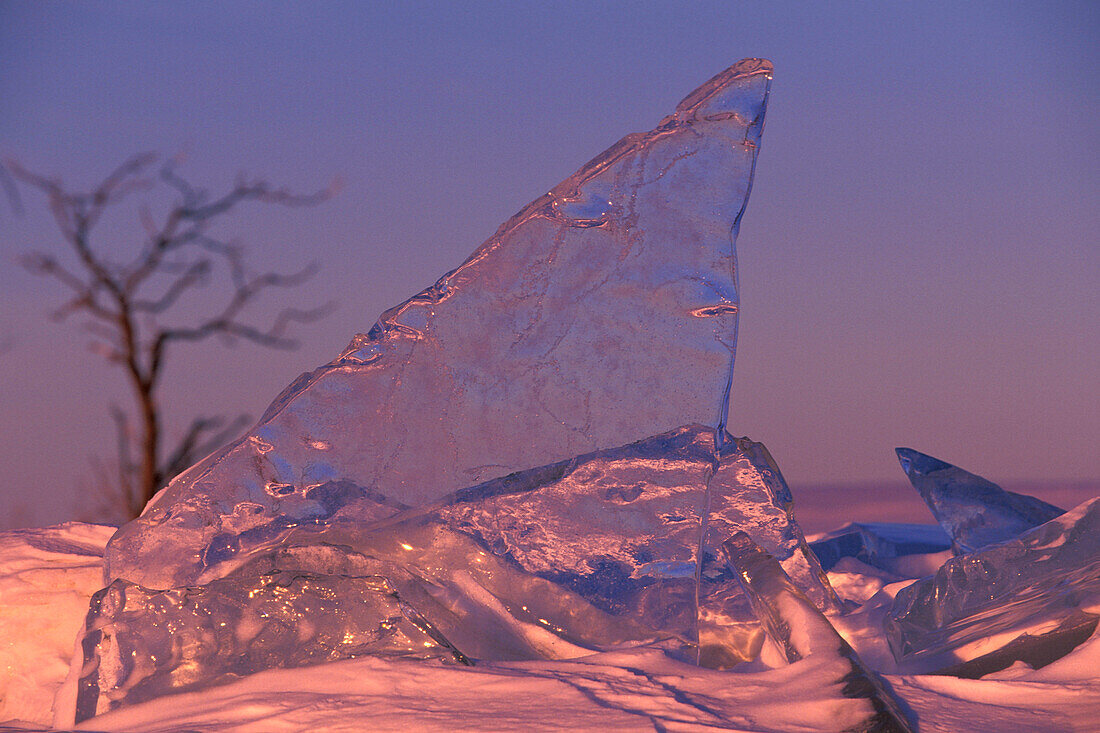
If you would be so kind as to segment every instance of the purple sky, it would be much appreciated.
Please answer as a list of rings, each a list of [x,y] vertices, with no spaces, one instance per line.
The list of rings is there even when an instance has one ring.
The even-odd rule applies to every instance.
[[[302,334],[302,349],[292,353],[210,344],[176,353],[165,400],[182,422],[196,411],[260,412],[300,372],[327,361],[379,314],[456,265],[504,220],[627,132],[649,129],[695,86],[743,56],[768,56],[777,66],[757,178],[738,244],[743,302],[730,428],[768,445],[794,489],[820,483],[878,482],[890,493],[907,485],[891,449],[908,444],[1012,487],[1096,480],[1100,431],[1099,167],[1100,7],[1092,3],[828,3],[504,3],[402,4],[398,10],[379,3],[42,3],[0,2],[0,154],[83,188],[137,150],[189,153],[183,172],[198,184],[220,189],[240,170],[308,190],[339,175],[346,185],[339,198],[316,210],[244,209],[225,231],[248,243],[254,261],[290,270],[317,259],[323,271],[295,302],[339,301],[339,311]],[[112,451],[106,405],[129,402],[120,376],[87,350],[76,323],[55,325],[46,318],[61,293],[12,264],[19,251],[59,244],[40,197],[24,190],[25,216],[0,201],[0,500],[2,525],[54,522],[78,516],[90,503],[82,483],[90,456]],[[119,222],[120,239],[136,236],[134,225]]]

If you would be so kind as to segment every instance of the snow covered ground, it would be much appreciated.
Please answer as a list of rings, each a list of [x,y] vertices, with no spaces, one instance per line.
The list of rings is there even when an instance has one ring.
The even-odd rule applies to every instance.
[[[52,720],[53,697],[69,669],[76,639],[87,613],[89,598],[102,584],[102,558],[104,547],[116,528],[107,526],[77,523],[70,523],[47,528],[18,530],[0,533],[0,720],[20,719],[42,723]]]
[[[707,670],[674,661],[659,650],[645,647],[563,661],[483,663],[471,668],[436,663],[360,658],[304,668],[267,670],[212,689],[164,697],[103,714],[76,727],[88,731],[317,731],[478,730],[839,731],[861,723],[871,711],[867,701],[843,698],[838,684],[821,684],[821,679],[836,679],[834,658],[810,658],[770,668],[762,662],[728,671]],[[114,528],[74,523],[48,528],[0,533],[0,722],[0,730],[46,730],[74,704],[75,683],[64,684],[89,597],[102,585],[100,554]],[[1071,654],[1037,671],[1021,663],[978,680],[926,675],[885,675],[889,684],[915,717],[922,733],[988,733],[992,731],[1097,731],[1100,718],[1100,635],[1094,635]],[[907,582],[846,557],[828,574],[838,593],[861,606],[833,623],[869,665],[887,673],[892,663],[878,624],[889,600]],[[924,565],[936,566],[938,557],[927,557]]]

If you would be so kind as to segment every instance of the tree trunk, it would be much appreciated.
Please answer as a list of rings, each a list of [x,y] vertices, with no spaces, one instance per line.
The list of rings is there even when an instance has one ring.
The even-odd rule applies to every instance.
[[[159,418],[154,396],[151,388],[140,388],[138,392],[142,417],[142,453],[140,477],[137,496],[132,499],[136,505],[131,507],[132,515],[137,517],[159,489],[161,480],[158,464],[159,443],[160,439]]]

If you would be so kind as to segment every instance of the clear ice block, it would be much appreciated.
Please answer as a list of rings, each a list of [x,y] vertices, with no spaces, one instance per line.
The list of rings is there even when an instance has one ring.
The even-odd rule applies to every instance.
[[[1011,539],[1062,514],[1064,510],[1032,497],[1008,491],[981,477],[933,457],[908,448],[897,448],[896,452],[905,473],[928,505],[937,521],[952,539],[957,554],[972,552],[987,545]]]
[[[387,502],[418,506],[456,490],[515,472],[638,440],[685,424],[724,425],[736,338],[738,301],[734,240],[750,189],[771,78],[770,63],[754,58],[737,63],[694,91],[652,131],[628,135],[545,195],[526,206],[457,268],[406,302],[385,312],[367,334],[357,336],[339,357],[291,384],[245,437],[186,470],[134,521],[122,528],[108,547],[108,580],[120,578],[155,589],[194,584],[207,569],[203,553],[217,538],[230,545],[245,533],[277,535],[289,524],[325,519],[340,512],[346,500],[367,502],[369,512],[384,513]]]
[[[697,424],[634,443],[506,476],[456,492],[426,508],[410,509],[374,522],[347,515],[301,524],[230,553],[226,541],[216,545],[221,558],[205,585],[156,592],[118,579],[94,600],[84,643],[84,681],[78,710],[86,714],[170,692],[207,686],[266,667],[293,666],[363,654],[451,659],[463,662],[569,658],[643,644],[657,645],[680,659],[722,669],[756,657],[764,640],[758,618],[721,555],[720,543],[739,530],[749,531],[783,564],[801,592],[825,609],[838,610],[837,599],[792,517],[790,492],[763,445],[726,435],[716,450],[713,428]],[[270,632],[242,634],[241,629],[270,628]]]
[[[1100,603],[1100,498],[1090,501],[1014,539],[948,560],[936,573],[899,591],[884,624],[891,650],[903,670],[916,673],[926,672],[967,660],[989,651],[991,646],[974,646],[980,640],[1000,637],[1002,645],[1027,632],[1059,624]]]
[[[768,637],[790,664],[811,656],[834,658],[837,664],[822,671],[834,672],[836,677],[821,679],[820,686],[839,685],[845,697],[868,700],[870,709],[862,726],[846,729],[868,733],[912,733],[914,728],[910,725],[902,706],[885,681],[865,664],[852,647],[843,639],[825,616],[798,588],[776,560],[744,532],[737,532],[722,544],[726,561],[741,584]]]

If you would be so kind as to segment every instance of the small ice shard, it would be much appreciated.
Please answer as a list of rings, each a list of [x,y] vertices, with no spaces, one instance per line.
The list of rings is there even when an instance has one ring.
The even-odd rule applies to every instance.
[[[896,523],[851,523],[809,543],[810,548],[818,559],[823,569],[829,571],[841,558],[852,557],[870,566],[893,572],[895,568],[892,560],[911,555],[943,552],[951,547],[951,540],[939,525]]]
[[[885,681],[867,666],[815,605],[795,586],[777,561],[743,532],[737,532],[721,545],[726,559],[742,586],[771,642],[778,648],[790,664],[811,656],[837,659],[836,679],[822,679],[822,685],[842,685],[842,694],[849,698],[866,699],[872,708],[863,726],[847,729],[867,733],[913,733],[903,709]]]
[[[775,461],[765,446],[747,439],[727,437],[719,454],[719,462],[707,486],[705,522],[701,540],[700,593],[707,603],[699,605],[699,663],[711,667],[727,667],[755,657],[761,641],[755,615],[736,578],[730,576],[721,547],[730,534],[740,531],[750,533],[779,563],[798,588],[820,609],[829,613],[841,613],[844,607],[795,520],[793,496]],[[754,638],[757,646],[745,647],[742,639]]]
[[[108,579],[122,578],[155,589],[193,584],[205,569],[199,551],[217,535],[281,530],[270,525],[278,517],[298,516],[306,522],[331,510],[310,499],[317,486],[345,485],[414,506],[490,479],[633,441],[688,423],[724,426],[735,345],[738,302],[734,239],[750,191],[771,77],[771,63],[753,58],[734,65],[694,91],[652,131],[628,135],[548,193],[522,209],[463,263],[424,291],[388,311],[334,361],[300,377],[277,398],[249,434],[185,471],[133,522],[123,527],[108,547]]]
[[[1100,602],[1100,498],[1090,501],[1014,539],[984,548],[977,552],[949,559],[935,574],[900,590],[884,623],[890,648],[901,668],[908,673],[930,672],[978,657],[1026,633],[1042,633]]]
[[[1008,491],[983,478],[933,457],[908,448],[897,448],[896,452],[904,472],[930,508],[937,521],[950,536],[958,554],[971,552],[988,545],[1011,539],[1062,514],[1064,510],[1032,497]]]

